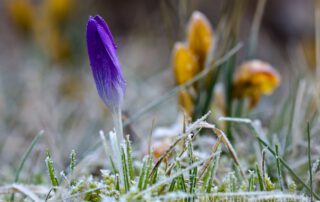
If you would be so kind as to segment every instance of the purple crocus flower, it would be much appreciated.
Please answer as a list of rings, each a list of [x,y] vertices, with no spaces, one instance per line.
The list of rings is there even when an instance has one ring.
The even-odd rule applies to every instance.
[[[87,46],[90,62],[91,67],[97,90],[99,95],[105,104],[111,109],[115,109],[120,108],[124,95],[126,86],[118,59],[116,51],[117,48],[115,44],[111,33],[108,27],[103,18],[98,15],[94,17],[90,17],[87,26]]]

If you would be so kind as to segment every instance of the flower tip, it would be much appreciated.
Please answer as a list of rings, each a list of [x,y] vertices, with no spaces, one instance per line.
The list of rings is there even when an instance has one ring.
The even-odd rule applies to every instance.
[[[197,23],[202,23],[208,28],[206,29],[212,30],[210,23],[208,19],[202,12],[198,11],[194,11],[191,16],[189,23],[189,28],[190,30],[191,26],[195,26],[192,24]]]
[[[87,26],[89,26],[91,24],[96,24],[96,22],[92,16],[89,16],[88,23],[87,21]]]
[[[104,21],[103,18],[99,15],[95,15],[94,18],[96,20]]]
[[[92,21],[96,21],[93,19],[95,18],[90,15],[88,21],[88,22]]]
[[[173,51],[174,50],[173,52],[175,52],[180,49],[186,47],[185,43],[181,42],[176,42],[174,45]]]
[[[187,28],[187,37],[188,43],[192,51],[196,53],[198,56],[201,64],[202,63],[203,64],[210,49],[213,42],[213,30],[211,26],[209,21],[205,15],[199,11],[194,11],[189,21]]]
[[[207,21],[207,19],[205,15],[201,12],[197,10],[192,13],[191,20],[202,20],[202,19]]]

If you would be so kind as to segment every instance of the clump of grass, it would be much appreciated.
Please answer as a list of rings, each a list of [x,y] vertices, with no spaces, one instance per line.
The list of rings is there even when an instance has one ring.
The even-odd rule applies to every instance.
[[[184,133],[180,134],[165,153],[156,161],[152,151],[148,154],[140,161],[137,157],[133,157],[131,143],[128,135],[121,145],[121,156],[123,168],[123,176],[113,168],[111,160],[109,168],[100,170],[100,175],[92,176],[79,175],[74,177],[74,171],[77,166],[76,155],[75,150],[71,151],[70,158],[69,175],[62,175],[67,183],[65,183],[57,177],[55,168],[50,153],[47,152],[46,162],[49,178],[51,182],[52,191],[38,196],[49,201],[64,200],[78,201],[82,200],[87,201],[119,200],[142,201],[164,200],[169,201],[184,200],[182,201],[223,200],[240,200],[247,201],[257,197],[262,200],[276,200],[289,201],[296,200],[307,201],[308,198],[296,195],[297,191],[296,183],[301,183],[297,177],[297,181],[283,182],[287,187],[283,186],[283,192],[277,190],[276,184],[280,182],[280,179],[272,180],[267,172],[256,163],[254,169],[243,172],[240,161],[233,147],[221,130],[206,122],[207,115],[206,115],[193,123],[186,125]],[[200,138],[198,135],[201,129],[212,129],[213,134],[217,135],[216,143],[213,145],[211,153],[205,157],[199,156],[195,149],[196,148],[195,141]],[[221,165],[221,158],[226,159],[231,159],[234,165],[233,169],[225,173],[222,181],[216,174]],[[265,145],[273,155],[277,158],[278,164],[286,165],[279,155],[278,149],[275,151],[264,142],[257,137],[257,141]],[[248,123],[253,123],[245,119],[235,119],[225,118],[224,120],[234,121]],[[314,173],[318,164],[315,163],[312,169]],[[302,184],[307,189],[309,189],[308,185]],[[313,197],[319,197],[314,192]],[[269,191],[271,194],[264,194]],[[125,180],[121,184],[121,179]]]
[[[274,191],[276,182],[270,179],[266,173],[257,164],[254,170],[246,172],[241,175],[241,165],[233,147],[223,134],[223,132],[205,121],[207,115],[188,125],[187,125],[184,133],[179,135],[166,152],[156,161],[153,156],[153,152],[143,157],[142,162],[137,158],[132,156],[132,149],[130,140],[128,135],[121,145],[121,156],[123,168],[123,176],[121,177],[119,172],[113,169],[111,161],[109,169],[102,170],[99,176],[73,176],[74,170],[76,166],[76,154],[73,150],[70,155],[70,171],[69,175],[63,177],[70,183],[64,183],[58,179],[51,156],[48,151],[45,162],[47,166],[50,181],[54,191],[42,197],[48,197],[48,201],[63,200],[83,200],[87,201],[118,200],[145,201],[155,200],[159,199],[164,200],[173,200],[183,199],[183,201],[197,201],[206,199],[215,200],[237,199],[248,200],[254,196],[274,200],[279,198],[288,201],[297,199],[295,182],[292,181],[284,192],[279,192],[271,197],[264,195],[264,191]],[[218,136],[216,144],[214,144],[211,154],[204,158],[196,155],[194,142],[198,137],[199,131],[205,128],[214,130],[211,131]],[[233,160],[235,166],[233,170],[225,174],[224,178],[220,181],[216,174],[219,166],[222,153],[224,158],[228,158]],[[125,183],[120,183],[122,177]],[[285,191],[292,194],[285,194]],[[301,200],[307,200],[302,197]]]

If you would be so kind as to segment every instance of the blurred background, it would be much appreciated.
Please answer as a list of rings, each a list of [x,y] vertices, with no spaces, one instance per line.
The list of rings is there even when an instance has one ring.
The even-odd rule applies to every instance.
[[[44,151],[48,149],[54,152],[53,159],[61,169],[68,165],[70,150],[75,149],[80,159],[92,151],[99,140],[99,130],[108,131],[112,129],[112,121],[108,110],[99,98],[95,88],[87,56],[85,35],[86,25],[89,16],[99,14],[106,20],[118,46],[118,55],[127,83],[127,88],[123,112],[128,117],[141,109],[146,105],[174,87],[175,83],[171,66],[171,52],[174,42],[184,40],[187,21],[194,10],[199,10],[207,16],[215,30],[222,15],[221,7],[223,0],[140,0],[130,1],[108,0],[2,0],[0,4],[0,163],[0,180],[11,181],[19,160],[34,137],[39,131],[44,130],[45,134],[33,152],[28,169],[35,175],[44,170]],[[294,79],[299,75],[307,71],[314,72],[316,64],[314,14],[315,2],[311,0],[267,0],[256,50],[254,56],[272,64],[281,74],[281,86],[272,96],[264,98],[257,108],[251,113],[252,117],[261,119],[267,124],[274,109],[266,110],[277,103],[282,103],[284,97],[288,95]],[[146,137],[154,126],[169,126],[176,121],[179,111],[175,96],[164,104],[152,110],[133,123],[128,130],[137,142]],[[257,1],[251,0],[245,6],[245,12],[241,13],[240,40],[246,45]],[[244,54],[241,50],[239,63]]]

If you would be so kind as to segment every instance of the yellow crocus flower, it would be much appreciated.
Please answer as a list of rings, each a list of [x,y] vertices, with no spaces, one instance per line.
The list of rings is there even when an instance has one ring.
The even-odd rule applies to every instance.
[[[280,82],[280,76],[278,72],[269,64],[265,62],[258,60],[252,60],[242,64],[239,68],[235,75],[233,86],[234,91],[233,93],[233,97],[242,99],[246,97],[250,99],[250,108],[254,107],[258,102],[261,96],[271,94],[278,86]]]
[[[34,6],[31,2],[30,0],[9,0],[11,1],[7,1],[7,7],[9,15],[15,25],[20,29],[24,31],[31,31],[32,29],[33,24],[35,20],[35,10]]]
[[[72,0],[44,0],[43,4],[42,5],[42,9],[45,15],[46,15],[45,18],[48,18],[51,22],[58,23],[64,23],[70,15],[74,9],[74,1]]]
[[[177,83],[179,85],[184,83],[194,77],[199,71],[199,67],[198,63],[197,58],[193,53],[184,43],[178,42],[177,42],[174,47],[172,55],[172,63],[175,79]]]
[[[205,68],[204,67],[204,63],[211,47],[213,42],[213,30],[208,19],[207,19],[205,15],[198,11],[194,11],[192,15],[189,22],[187,30],[187,36],[188,44],[190,48],[199,58],[199,62],[202,67],[201,69]]]

